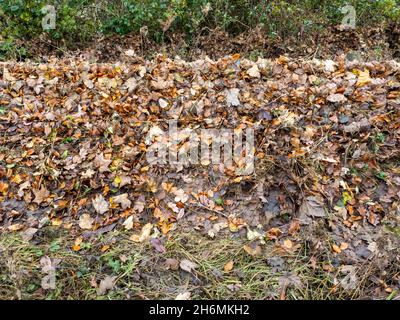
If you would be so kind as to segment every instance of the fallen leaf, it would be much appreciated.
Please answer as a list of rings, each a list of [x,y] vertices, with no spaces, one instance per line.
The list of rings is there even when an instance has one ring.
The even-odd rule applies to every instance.
[[[0,193],[4,195],[4,197],[7,193],[9,185],[8,184],[1,181],[0,182]]]
[[[299,209],[299,218],[301,222],[305,222],[307,221],[307,217],[325,217],[324,203],[322,198],[318,196],[310,196],[305,199],[304,199],[302,204]]]
[[[101,280],[98,288],[97,289],[97,294],[99,295],[103,295],[114,288],[115,284],[116,276],[107,276],[102,280]]]
[[[33,228],[31,227],[25,230],[21,233],[21,236],[24,241],[30,241],[36,233],[38,230],[37,228]]]
[[[325,64],[324,68],[326,72],[334,72],[336,69],[336,63],[332,60],[325,60],[324,63]]]
[[[184,203],[189,199],[189,196],[185,193],[183,189],[178,189],[174,192],[175,196],[175,202],[179,202]]]
[[[107,167],[111,164],[112,160],[105,159],[103,153],[100,153],[95,157],[94,162],[95,167],[97,167],[98,168],[100,173],[106,172],[111,170]]]
[[[139,198],[135,203],[133,209],[139,213],[143,212],[145,207],[145,201],[143,196]]]
[[[341,253],[342,250],[335,244],[332,245],[332,250],[337,253]]]
[[[285,239],[283,242],[283,246],[287,249],[292,249],[293,245],[292,241],[289,239]]]
[[[165,265],[167,269],[175,270],[178,270],[179,268],[179,261],[177,259],[169,258],[167,260],[166,258]]]
[[[89,216],[91,215],[86,213],[81,215],[79,221],[79,227],[82,229],[92,229],[93,225],[94,219]]]
[[[347,101],[347,98],[342,94],[332,94],[327,97],[327,101],[334,103],[343,102]]]
[[[101,194],[98,194],[92,201],[93,206],[97,213],[102,214],[103,214],[109,210],[109,205],[108,203]]]
[[[240,90],[236,88],[231,88],[233,89],[226,90],[226,101],[229,107],[230,106],[240,106],[239,96]]]
[[[256,230],[251,230],[249,227],[247,230],[247,238],[250,242],[251,241],[258,239],[262,239],[264,235]]]
[[[197,264],[189,260],[185,259],[180,262],[180,268],[185,271],[190,273],[195,270],[198,266]]]
[[[133,227],[133,216],[128,217],[123,223],[124,228],[125,226],[125,230],[131,230]]]
[[[139,235],[135,234],[130,237],[130,241],[131,240],[135,242],[143,242],[150,238],[150,236],[153,226],[151,223],[146,223],[148,224],[144,225]]]
[[[251,68],[247,70],[247,74],[251,77],[256,78],[260,78],[260,74],[261,75],[259,70],[257,64],[254,64]]]
[[[17,223],[15,224],[13,224],[7,227],[8,230],[11,231],[15,232],[16,231],[23,229],[24,225],[23,227],[23,224]]]
[[[356,68],[355,72],[358,76],[358,79],[356,85],[357,87],[361,87],[364,86],[372,81],[372,80],[370,77],[370,73],[368,69],[364,69],[364,71],[358,70]]]
[[[50,192],[43,186],[39,189],[33,189],[32,192],[34,193],[35,197],[36,198],[32,201],[40,205],[43,201],[47,200],[50,195]]]
[[[168,107],[168,103],[165,99],[161,98],[158,100],[158,101],[161,108],[163,109],[167,107]]]
[[[150,241],[151,244],[156,250],[157,251],[164,254],[165,252],[166,254],[166,249],[163,244],[160,238],[152,238]]]
[[[128,194],[126,193],[122,194],[121,194],[112,198],[112,202],[119,204],[120,204],[122,209],[125,209],[130,208],[132,203],[130,199],[129,201]]]
[[[233,268],[234,263],[232,260],[230,261],[229,262],[225,264],[224,269],[225,272],[230,272]]]
[[[350,133],[354,133],[360,131],[364,131],[369,129],[371,125],[370,124],[368,120],[369,119],[364,118],[363,119],[357,122],[352,122],[351,124],[344,126],[344,132]]]
[[[177,300],[190,300],[191,294],[190,292],[186,292],[178,294],[176,298],[174,299]]]
[[[262,254],[262,252],[261,247],[257,244],[252,244],[248,245],[244,245],[243,248],[247,253],[253,256],[258,256]]]
[[[130,57],[133,57],[135,55],[135,51],[133,49],[129,49],[124,52],[125,54],[126,55]]]

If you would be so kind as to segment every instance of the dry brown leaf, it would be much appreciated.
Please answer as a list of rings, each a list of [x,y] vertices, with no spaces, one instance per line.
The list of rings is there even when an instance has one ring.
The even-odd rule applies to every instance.
[[[126,193],[122,194],[121,194],[112,198],[112,202],[115,203],[120,204],[122,209],[125,209],[130,208],[132,203],[130,199],[129,201],[128,194]]]
[[[97,294],[100,295],[104,295],[109,291],[113,289],[115,285],[116,276],[107,276],[102,280],[101,280],[98,288],[97,289]]]
[[[230,272],[233,268],[234,263],[232,260],[230,261],[229,262],[225,264],[224,269],[225,272]]]
[[[50,192],[43,186],[39,189],[33,189],[32,192],[34,193],[35,197],[36,198],[32,201],[39,205],[43,202],[49,198],[50,194]]]
[[[135,242],[143,242],[149,239],[150,237],[153,226],[151,223],[146,223],[148,224],[144,225],[139,235],[135,234],[130,237],[130,241],[131,240]]]
[[[103,153],[101,153],[97,155],[94,160],[94,165],[98,168],[100,173],[106,172],[111,170],[107,167],[111,164],[112,160],[105,159]]]

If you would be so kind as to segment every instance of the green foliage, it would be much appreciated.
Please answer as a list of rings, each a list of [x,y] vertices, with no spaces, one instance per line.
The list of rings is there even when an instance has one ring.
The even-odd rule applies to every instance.
[[[178,32],[186,34],[189,39],[215,28],[219,28],[233,34],[236,34],[255,27],[261,27],[269,38],[295,36],[300,32],[316,32],[330,25],[339,24],[344,16],[340,9],[347,4],[354,5],[357,15],[357,26],[366,26],[390,20],[400,20],[400,0],[307,0],[299,1],[277,0],[112,0],[57,0],[52,3],[46,0],[0,0],[0,59],[7,56],[26,57],[28,53],[23,49],[15,47],[15,40],[33,39],[43,35],[68,47],[75,47],[80,43],[85,43],[99,34],[126,34],[132,32],[140,32],[141,28],[146,27],[147,36],[157,41],[163,41],[166,32]],[[41,10],[47,4],[54,4],[56,11],[56,30],[43,30],[41,24],[44,14]]]
[[[87,9],[87,5],[95,1],[60,0],[54,4],[56,12],[56,29],[46,31],[42,29],[42,20],[46,14],[41,10],[50,2],[45,0],[0,0],[0,15],[1,19],[0,26],[1,37],[9,42],[15,39],[31,39],[45,33],[52,39],[63,39],[70,42],[82,41],[86,40],[95,33],[96,27],[93,22],[93,16],[84,13]]]

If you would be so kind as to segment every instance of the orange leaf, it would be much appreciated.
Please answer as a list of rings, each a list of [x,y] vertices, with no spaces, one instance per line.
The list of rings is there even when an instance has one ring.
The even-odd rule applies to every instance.
[[[229,262],[225,264],[224,269],[225,272],[230,272],[233,268],[233,266],[234,264],[232,260],[230,261]]]
[[[337,253],[341,253],[342,250],[335,244],[333,244],[332,247],[333,251]]]

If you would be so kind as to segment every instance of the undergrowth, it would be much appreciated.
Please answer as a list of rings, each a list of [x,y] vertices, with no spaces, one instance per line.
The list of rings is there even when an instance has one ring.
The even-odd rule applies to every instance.
[[[218,240],[210,239],[195,233],[178,235],[170,238],[165,242],[166,254],[159,253],[149,244],[138,244],[131,241],[125,233],[113,232],[95,239],[83,241],[81,250],[77,252],[72,250],[74,241],[68,233],[52,227],[45,227],[34,241],[26,242],[17,235],[12,233],[0,235],[0,299],[173,299],[180,293],[190,291],[192,299],[347,299],[365,298],[375,285],[371,280],[378,271],[375,260],[367,261],[366,265],[357,269],[357,274],[361,279],[359,287],[355,290],[344,290],[334,280],[338,273],[334,271],[327,272],[326,267],[332,264],[329,255],[311,253],[305,241],[297,253],[277,256],[272,242],[266,243],[260,256],[251,256],[242,248],[247,241],[225,235]],[[60,260],[56,270],[56,287],[53,291],[41,289],[41,280],[44,275],[41,269],[40,259],[45,256]],[[186,259],[197,264],[197,268],[191,273],[181,270],[172,270],[166,267],[165,261],[169,258],[179,261]],[[108,276],[115,277],[115,288],[104,295],[99,294],[96,288],[101,280]],[[223,267],[230,261],[234,262],[232,270],[226,271]],[[387,270],[387,276],[398,274],[399,269]],[[269,259],[278,259],[281,263],[278,268]]]
[[[341,10],[347,4],[353,5],[356,11],[357,27],[365,27],[378,25],[384,22],[398,21],[400,16],[400,0],[355,0],[349,1],[345,0],[325,1],[315,0],[295,1],[273,0],[162,0],[118,0],[114,1],[104,0],[61,0],[55,1],[56,22],[55,29],[43,30],[42,21],[48,12],[42,9],[49,4],[47,0],[0,0],[0,58],[22,58],[29,57],[29,48],[24,47],[23,41],[35,39],[48,40],[58,46],[72,49],[105,35],[136,33],[157,42],[171,41],[169,35],[178,33],[184,35],[188,43],[194,42],[197,38],[217,28],[233,35],[259,27],[268,39],[283,39],[305,33],[319,33],[330,26],[340,24],[345,15]]]

